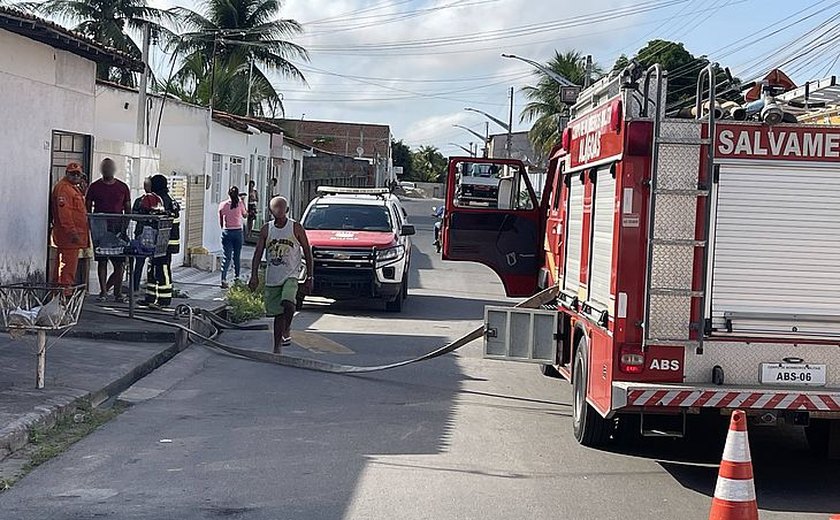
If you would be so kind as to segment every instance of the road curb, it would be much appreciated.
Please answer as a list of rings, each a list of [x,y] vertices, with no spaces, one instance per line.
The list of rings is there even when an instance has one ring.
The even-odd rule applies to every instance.
[[[75,410],[79,405],[88,404],[95,407],[116,396],[144,377],[170,360],[190,345],[185,333],[179,330],[175,343],[135,366],[132,370],[100,389],[89,392],[80,391],[78,395],[69,395],[52,398],[46,404],[35,407],[33,411],[17,419],[0,430],[0,462],[28,444],[30,432],[36,428],[50,429],[59,420]]]

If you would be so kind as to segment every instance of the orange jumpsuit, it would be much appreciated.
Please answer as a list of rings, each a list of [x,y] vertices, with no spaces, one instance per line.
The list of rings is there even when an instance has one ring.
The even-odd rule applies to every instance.
[[[51,200],[52,228],[52,239],[58,251],[58,275],[57,283],[66,286],[75,285],[79,254],[80,250],[87,248],[89,244],[89,227],[84,196],[78,187],[64,177],[54,187]]]

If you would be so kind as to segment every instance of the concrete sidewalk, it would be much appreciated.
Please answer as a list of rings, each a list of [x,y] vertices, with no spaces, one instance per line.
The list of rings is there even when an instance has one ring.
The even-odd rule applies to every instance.
[[[88,297],[78,324],[61,337],[57,334],[49,334],[47,342],[45,389],[35,389],[36,355],[36,335],[30,334],[13,341],[6,332],[0,332],[0,460],[21,448],[28,442],[29,432],[36,427],[50,427],[58,419],[85,401],[95,405],[115,396],[186,348],[188,342],[173,328],[107,315],[114,310],[127,312],[126,305],[95,302],[92,297]],[[195,306],[215,310],[223,306],[222,302],[207,300],[181,300]],[[175,319],[172,312],[138,311],[136,314],[166,320]]]
[[[72,412],[77,405],[86,401],[96,405],[119,394],[188,346],[176,329],[107,315],[114,311],[128,313],[128,305],[112,301],[100,302],[88,295],[78,324],[61,335],[55,334],[48,336],[46,362],[46,388],[39,390],[35,388],[36,356],[36,335],[29,335],[17,340],[11,340],[6,332],[0,331],[0,460],[23,447],[28,441],[30,431],[36,427],[49,427],[65,413]],[[210,273],[187,267],[173,269],[173,286],[187,298],[173,298],[172,307],[184,303],[210,310],[218,310],[225,305],[225,291],[220,286],[220,272]],[[242,279],[249,279],[253,246],[244,246],[242,253]],[[169,320],[174,319],[172,310],[157,312],[137,307],[137,315]],[[90,291],[98,294],[96,275],[92,271]],[[232,265],[228,280],[233,281]]]
[[[211,272],[203,271],[190,267],[175,267],[173,271],[173,279],[174,285],[178,291],[186,292],[190,299],[195,299],[220,302],[224,300],[225,290],[220,287],[221,275],[219,271]],[[247,282],[250,277],[250,269],[255,247],[250,245],[245,245],[242,250],[241,257],[241,279]],[[232,284],[234,279],[233,265],[231,265],[228,272],[227,282]]]

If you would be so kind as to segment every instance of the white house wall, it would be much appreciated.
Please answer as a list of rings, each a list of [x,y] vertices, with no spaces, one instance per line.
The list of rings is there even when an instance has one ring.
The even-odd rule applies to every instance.
[[[203,243],[205,248],[212,252],[218,252],[222,251],[221,238],[221,228],[218,221],[218,209],[219,203],[227,198],[227,192],[231,185],[230,169],[231,165],[231,158],[242,158],[243,179],[246,179],[250,166],[251,156],[263,156],[268,161],[271,149],[271,134],[265,133],[251,134],[245,133],[214,123],[212,129],[210,140],[210,148],[213,154],[218,154],[222,156],[222,168],[221,183],[218,197],[214,198],[211,179],[211,189],[207,190],[205,195]],[[247,190],[247,182],[243,182],[239,187],[240,191]],[[208,168],[208,174],[212,171]],[[212,153],[210,159],[212,161]]]
[[[7,201],[25,199],[27,204],[8,206],[0,221],[0,280],[4,283],[29,279],[44,279],[46,274],[48,235],[48,208],[50,191],[51,131],[60,130],[91,135],[94,129],[94,88],[95,64],[91,61],[6,31],[0,30],[0,107],[3,123],[0,127],[0,198]]]

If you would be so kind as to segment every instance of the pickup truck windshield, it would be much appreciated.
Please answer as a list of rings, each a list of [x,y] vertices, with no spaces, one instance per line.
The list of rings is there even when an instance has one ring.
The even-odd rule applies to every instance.
[[[393,230],[387,208],[383,206],[338,204],[333,205],[325,204],[318,204],[311,208],[304,220],[303,227],[309,230],[337,230],[360,231],[388,232]]]

